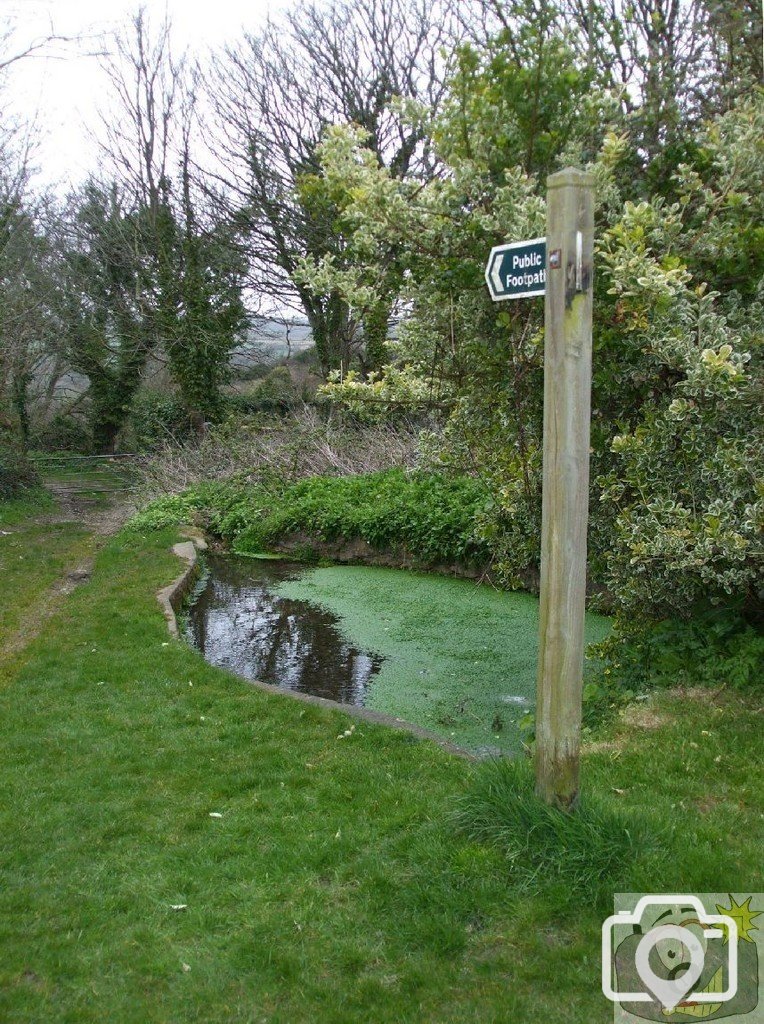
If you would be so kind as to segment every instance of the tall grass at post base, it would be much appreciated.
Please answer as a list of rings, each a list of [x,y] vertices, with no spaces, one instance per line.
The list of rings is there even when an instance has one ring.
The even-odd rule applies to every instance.
[[[529,762],[502,759],[492,761],[478,769],[471,788],[461,799],[454,812],[454,822],[459,832],[473,840],[500,850],[506,858],[511,892],[522,897],[544,896],[559,909],[586,903],[608,908],[613,892],[631,884],[637,864],[659,851],[663,836],[653,830],[645,820],[621,812],[587,795],[573,813],[566,813],[546,804],[535,795],[533,774]]]

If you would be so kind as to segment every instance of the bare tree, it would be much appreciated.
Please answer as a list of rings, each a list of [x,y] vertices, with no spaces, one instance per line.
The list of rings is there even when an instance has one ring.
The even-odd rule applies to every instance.
[[[52,343],[50,299],[53,287],[50,275],[50,255],[42,226],[46,212],[44,200],[34,196],[31,188],[32,162],[37,140],[34,125],[18,124],[8,112],[5,97],[9,72],[18,62],[47,51],[51,43],[61,38],[52,32],[31,41],[19,41],[17,22],[6,16],[0,18],[0,104],[3,114],[0,124],[0,431],[2,444],[16,444],[19,439],[26,441],[29,431],[28,390]]]
[[[98,140],[104,155],[123,189],[151,210],[156,211],[160,204],[163,185],[170,176],[173,144],[177,139],[177,119],[182,97],[186,59],[174,55],[171,44],[171,24],[166,16],[155,28],[150,22],[145,8],[141,7],[131,18],[128,26],[116,35],[113,48],[103,63],[110,87],[109,105],[101,112],[102,130]]]
[[[22,38],[19,30],[22,23],[6,14],[0,16],[0,75],[17,62],[33,56],[50,56],[53,52],[54,44],[70,43],[76,40],[70,36],[64,36],[56,32],[51,20],[49,31],[33,38]]]
[[[218,179],[217,198],[248,234],[252,287],[277,310],[287,308],[303,311],[310,324],[323,372],[346,365],[359,333],[345,302],[336,294],[314,295],[294,277],[299,258],[341,251],[343,240],[337,232],[335,210],[310,207],[301,201],[298,184],[305,174],[320,173],[315,150],[329,124],[355,122],[368,132],[370,149],[395,174],[428,173],[427,137],[420,124],[410,124],[390,107],[395,97],[420,101],[429,111],[437,107],[445,90],[445,63],[441,50],[453,39],[454,19],[451,0],[336,0],[330,5],[302,2],[258,35],[246,36],[242,43],[215,57],[207,84],[217,130],[212,174]]]

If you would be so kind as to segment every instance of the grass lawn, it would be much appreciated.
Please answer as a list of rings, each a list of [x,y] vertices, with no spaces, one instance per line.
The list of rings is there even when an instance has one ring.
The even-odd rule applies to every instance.
[[[517,724],[535,704],[538,622],[538,600],[529,594],[506,592],[465,580],[390,569],[353,566],[314,569],[297,580],[279,585],[278,592],[285,597],[313,601],[340,617],[339,628],[359,647],[380,653],[385,659],[379,674],[375,677],[365,705],[416,722],[470,749],[493,748],[516,753],[521,749],[522,735]],[[586,627],[587,643],[603,639],[609,631],[609,619],[588,613]]]
[[[10,527],[20,524],[26,524],[35,514],[53,508],[53,502],[49,494],[40,488],[36,488],[27,492],[27,496],[5,501],[0,500],[0,529],[5,533]]]
[[[612,1009],[599,992],[600,921],[611,908],[610,893],[595,889],[561,902],[555,879],[539,878],[535,889],[518,890],[500,845],[470,841],[454,830],[454,805],[487,771],[397,732],[357,725],[351,738],[337,739],[347,723],[345,716],[254,690],[168,636],[154,593],[180,570],[169,548],[176,536],[169,532],[117,535],[98,553],[92,578],[60,601],[0,689],[0,1021],[113,1024],[380,1022],[590,1024],[612,1020]],[[761,717],[758,705],[735,694],[660,693],[611,730],[585,757],[584,787],[605,806],[642,815],[664,836],[661,847],[625,867],[613,886],[621,890],[759,891],[762,820]],[[32,530],[14,535],[20,546],[26,536],[29,562],[43,539]]]

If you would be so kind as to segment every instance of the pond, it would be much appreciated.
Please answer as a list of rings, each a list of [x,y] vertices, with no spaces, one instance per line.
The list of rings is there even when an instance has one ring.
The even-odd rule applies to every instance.
[[[522,747],[525,726],[534,709],[538,627],[538,599],[528,594],[499,591],[489,585],[432,574],[357,565],[311,568],[293,563],[209,554],[209,574],[188,614],[187,636],[209,661],[246,677],[380,711],[416,723],[460,745],[481,752],[517,753]],[[587,613],[586,641],[604,639],[611,625],[608,618]]]
[[[363,705],[372,676],[379,671],[382,660],[378,654],[361,650],[347,641],[337,629],[338,617],[310,601],[281,597],[276,590],[278,584],[298,578],[301,569],[292,562],[217,555],[210,553],[207,560],[209,569],[189,611],[186,627],[186,638],[203,653],[208,662],[230,670],[247,679],[256,680],[345,703]]]

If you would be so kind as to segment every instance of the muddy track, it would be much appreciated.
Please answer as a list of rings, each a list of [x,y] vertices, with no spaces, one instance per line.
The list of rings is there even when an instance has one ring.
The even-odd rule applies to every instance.
[[[49,524],[76,523],[95,534],[104,537],[113,535],[122,527],[134,510],[134,506],[129,490],[123,493],[94,488],[86,495],[77,489],[76,480],[64,484],[54,479],[46,479],[44,484],[56,501],[56,509],[37,516],[33,521],[41,525]],[[102,504],[99,496],[92,495],[109,495],[109,505]]]
[[[91,535],[87,557],[76,556],[49,588],[39,594],[35,602],[27,611],[23,625],[15,634],[6,637],[0,657],[0,674],[18,656],[39,633],[60,605],[61,601],[90,578],[96,554],[107,538],[117,532],[133,512],[134,508],[130,492],[115,492],[94,488],[83,494],[76,479],[64,483],[48,478],[43,484],[55,499],[55,507],[26,521],[29,525],[56,526],[74,523]],[[102,495],[109,500],[104,505]],[[13,530],[23,530],[23,525]]]

